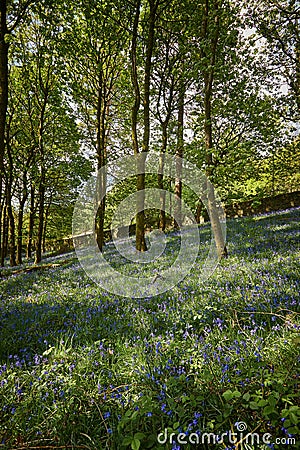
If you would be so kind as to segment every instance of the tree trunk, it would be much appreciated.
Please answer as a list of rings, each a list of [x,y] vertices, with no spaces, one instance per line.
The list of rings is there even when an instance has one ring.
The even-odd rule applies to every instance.
[[[4,177],[4,169],[3,162],[4,164],[5,142],[5,132],[6,118],[8,99],[8,45],[5,41],[5,37],[7,33],[6,10],[6,0],[1,0],[0,3],[0,178]]]
[[[12,267],[16,265],[16,257],[15,236],[15,220],[13,212],[12,203],[12,199],[11,186],[12,185],[8,184],[7,189],[7,194],[6,198],[7,204],[7,213],[9,221],[9,243],[8,241],[10,260],[10,266],[13,266]]]
[[[44,226],[44,218],[45,196],[46,171],[45,166],[44,143],[45,114],[48,101],[49,91],[49,85],[48,87],[49,78],[48,78],[45,87],[41,79],[40,81],[42,90],[44,95],[43,102],[41,107],[39,127],[38,134],[38,146],[40,162],[40,178],[38,192],[38,203],[39,207],[38,220],[38,230],[36,242],[35,263],[41,262],[42,256],[42,246]],[[48,77],[50,72],[48,67]]]
[[[150,85],[151,81],[152,57],[154,45],[154,34],[156,15],[156,11],[158,3],[153,0],[149,0],[150,11],[149,16],[148,35],[146,47],[146,58],[144,70],[144,97],[143,102],[144,106],[143,115],[144,128],[142,148],[144,155],[139,157],[138,162],[137,189],[137,206],[136,229],[136,249],[139,251],[146,251],[147,249],[145,238],[145,214],[144,210],[145,190],[145,168],[146,154],[149,150],[150,130]]]
[[[46,208],[44,219],[43,235],[42,244],[42,250],[44,254],[46,250],[46,235],[48,222],[49,214],[50,209],[52,201],[52,195],[51,193],[50,198],[48,204]]]
[[[166,200],[166,192],[164,188],[164,178],[165,158],[165,154],[167,150],[168,136],[168,128],[172,112],[172,105],[174,97],[174,88],[175,78],[172,74],[171,79],[171,84],[170,84],[168,100],[166,102],[166,93],[164,90],[166,86],[166,79],[164,75],[160,77],[159,93],[157,103],[157,110],[162,129],[162,144],[161,153],[159,159],[158,188],[161,190],[160,195],[160,211],[158,227],[163,231],[165,230],[166,226],[166,214],[165,210]],[[166,59],[164,67],[164,74],[169,72],[171,67],[170,58],[170,43],[168,40],[166,43]],[[166,110],[166,114],[164,120],[160,113],[160,107],[162,100]]]
[[[299,19],[298,19],[295,25],[295,26],[297,33],[298,38],[295,47],[296,70],[294,89],[296,100],[297,107],[298,111],[298,118],[300,115],[300,37],[299,39],[300,34],[299,23]]]
[[[0,255],[1,255],[2,243],[2,221],[3,215],[2,217],[3,211],[3,202],[2,195],[3,181],[1,177],[0,178]],[[1,260],[1,256],[0,257]]]
[[[1,218],[3,218],[3,225],[0,242],[1,256],[1,266],[4,266],[4,259],[6,255],[6,207],[2,212],[2,194],[4,171],[5,138],[5,131],[8,97],[8,45],[5,41],[5,37],[7,33],[6,3],[6,0],[1,0],[0,3],[0,176],[1,192],[0,201],[1,205],[0,224],[0,230],[1,228]]]
[[[166,193],[164,189],[164,182],[163,184],[164,176],[164,166],[165,160],[164,131],[163,133],[163,139],[162,152],[160,153],[159,162],[158,184],[158,188],[161,190],[160,195],[160,207],[159,224],[159,228],[163,231],[165,230],[166,226],[166,216],[165,209],[166,197]]]
[[[23,198],[19,205],[18,217],[17,230],[17,263],[18,265],[22,264],[22,254],[23,234],[23,225],[24,207],[26,199],[24,201]]]
[[[137,210],[136,221],[136,250],[143,252],[147,250],[145,238],[145,215],[144,211],[145,195],[145,168],[146,154],[141,152],[138,156],[137,165],[138,169],[137,182],[137,197],[136,206]]]
[[[41,262],[42,256],[42,245],[44,226],[44,216],[45,194],[45,171],[43,167],[41,169],[39,188],[38,193],[38,228],[36,241],[35,254],[35,264],[37,264]]]
[[[7,257],[8,235],[8,223],[7,212],[7,208],[6,203],[3,209],[2,229],[2,236],[1,255],[1,264],[2,268],[4,265],[6,255]]]
[[[217,250],[218,258],[221,259],[228,256],[228,254],[225,242],[219,217],[213,186],[209,183],[207,187],[207,192],[208,210],[210,218],[212,229],[216,244]],[[213,173],[213,164],[212,149],[213,151],[211,116],[211,99],[212,87],[209,82],[205,81],[205,97],[204,101],[205,105],[205,134],[206,156],[206,174],[208,178],[212,177]]]
[[[214,18],[214,32],[210,38],[209,35],[208,24],[210,13],[209,0],[204,0],[204,7],[201,34],[202,39],[210,41],[210,52],[208,55],[205,50],[201,49],[201,57],[204,62],[204,109],[205,119],[204,126],[206,157],[206,174],[208,178],[213,177],[213,154],[212,121],[212,103],[213,87],[214,73],[217,51],[217,47],[219,36],[219,19],[217,13]],[[228,256],[227,250],[223,234],[218,212],[213,186],[210,184],[207,185],[207,200],[208,208],[213,234],[215,239],[218,257],[220,259]],[[217,3],[215,8],[218,8]]]
[[[27,258],[31,258],[32,256],[32,242],[34,225],[35,207],[35,189],[32,183],[30,193],[30,208],[29,217],[28,232],[27,251],[27,255],[26,253]]]
[[[9,125],[6,130],[7,134],[6,138],[7,142],[6,149],[7,147],[7,154],[8,158],[6,182],[6,196],[7,214],[9,221],[9,238],[8,243],[10,258],[10,266],[16,266],[16,257],[15,234],[15,219],[13,211],[12,198],[12,193],[14,177],[13,166],[13,161],[10,143],[9,137],[10,127]]]
[[[144,234],[145,222],[144,209],[145,169],[145,158],[139,156],[139,147],[137,131],[138,113],[140,106],[140,93],[137,69],[137,48],[138,26],[139,22],[141,1],[137,0],[132,34],[131,49],[131,76],[134,93],[134,102],[131,113],[132,139],[133,149],[134,153],[137,157],[137,187],[136,210],[137,211],[136,218],[136,249],[139,251],[143,251],[147,250]],[[144,118],[147,117],[147,111],[144,111]],[[147,110],[146,100],[144,100],[144,104]],[[145,132],[144,136],[143,147],[145,142]],[[144,99],[146,99],[146,90]],[[147,77],[145,73],[145,80]]]
[[[201,199],[199,199],[197,204],[195,218],[196,222],[199,224],[201,223],[201,219],[205,222],[209,221],[209,216],[207,211]]]
[[[106,154],[106,129],[105,125],[106,121],[106,115],[108,112],[105,96],[106,94],[105,83],[102,72],[100,72],[97,108],[97,167],[99,172],[97,182],[97,192],[100,198],[97,202],[98,207],[95,224],[96,237],[99,250],[102,251],[104,244],[104,230],[105,208],[106,204],[105,200],[106,190],[106,175],[103,168],[106,164],[107,155]]]
[[[138,27],[139,21],[141,0],[137,0],[136,9],[133,27],[132,33],[131,50],[131,76],[134,93],[134,103],[132,107],[131,114],[131,129],[133,149],[135,155],[139,154],[139,146],[137,133],[138,113],[140,106],[140,92],[138,79],[137,68],[137,45]]]
[[[21,198],[19,204],[18,218],[17,231],[17,263],[18,265],[22,264],[22,257],[23,235],[23,225],[24,207],[28,197],[27,178],[27,167],[29,166],[30,160],[30,159],[26,162],[26,166],[23,173],[23,177],[22,184],[23,182]]]
[[[182,209],[181,205],[182,199],[182,166],[183,150],[183,146],[184,138],[183,140],[184,120],[184,89],[181,87],[179,95],[178,113],[177,128],[177,142],[175,160],[176,158],[176,166],[175,189],[175,200],[174,215],[177,219],[174,223],[174,228],[181,228],[182,224]]]

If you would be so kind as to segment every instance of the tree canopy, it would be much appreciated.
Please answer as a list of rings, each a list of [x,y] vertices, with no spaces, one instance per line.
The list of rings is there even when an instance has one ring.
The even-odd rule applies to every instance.
[[[94,170],[102,168],[126,154],[144,155],[152,149],[161,151],[157,181],[141,173],[126,186],[107,192],[107,176],[104,172],[100,185],[106,194],[99,205],[96,220],[97,241],[100,251],[104,243],[104,232],[120,199],[130,190],[137,190],[136,239],[137,250],[146,251],[145,230],[150,222],[165,230],[166,224],[164,210],[165,198],[162,192],[160,213],[151,217],[143,211],[144,191],[147,186],[174,190],[178,209],[182,196],[197,216],[202,202],[181,185],[180,166],[173,181],[164,175],[164,155],[168,153],[176,158],[186,157],[204,171],[217,189],[224,204],[299,190],[299,91],[300,81],[299,4],[293,0],[248,1],[243,4],[232,0],[202,0],[196,3],[189,0],[157,0],[111,1],[81,0],[75,3],[64,1],[1,1],[0,20],[0,234],[1,265],[9,255],[11,265],[20,264],[25,254],[30,258],[34,250],[36,263],[40,261],[43,253],[55,240],[69,237],[71,233],[72,212],[78,189]],[[218,236],[218,221],[214,214],[214,197],[209,197],[210,218]],[[227,254],[221,234],[217,240],[220,256]]]

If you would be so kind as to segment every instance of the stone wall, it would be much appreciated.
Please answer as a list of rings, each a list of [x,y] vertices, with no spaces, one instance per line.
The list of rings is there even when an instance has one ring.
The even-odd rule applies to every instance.
[[[284,194],[280,194],[273,197],[269,197],[260,199],[256,199],[248,201],[233,204],[225,207],[226,216],[230,218],[236,217],[247,216],[269,212],[274,211],[282,210],[300,206],[300,191]]]

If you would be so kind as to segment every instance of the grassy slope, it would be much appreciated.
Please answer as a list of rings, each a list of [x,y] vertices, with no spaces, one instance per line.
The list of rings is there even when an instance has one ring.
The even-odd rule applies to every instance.
[[[102,449],[141,448],[197,448],[191,444],[180,447],[177,443],[159,446],[156,435],[168,427],[175,432],[196,433],[207,431],[219,434],[236,428],[236,422],[246,422],[249,431],[268,432],[275,438],[292,436],[299,433],[298,423],[300,415],[297,392],[299,381],[299,318],[296,311],[299,306],[299,231],[300,209],[249,219],[232,220],[228,222],[229,259],[223,262],[206,283],[199,285],[196,266],[187,278],[171,291],[154,298],[131,300],[106,294],[91,281],[73,258],[58,267],[10,275],[8,271],[0,283],[0,444],[7,449],[38,447]],[[202,233],[204,243],[208,238],[209,230],[204,227]],[[283,448],[260,444],[259,448]],[[213,448],[223,448],[227,446],[215,444]]]

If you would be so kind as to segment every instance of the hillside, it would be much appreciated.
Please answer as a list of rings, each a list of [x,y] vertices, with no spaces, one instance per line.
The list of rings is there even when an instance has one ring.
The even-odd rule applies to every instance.
[[[242,442],[251,431],[259,434],[259,447],[255,443],[246,448],[280,448],[299,433],[299,290],[300,257],[299,238],[300,207],[290,210],[248,218],[233,219],[227,222],[229,258],[221,263],[207,282],[198,283],[198,265],[177,287],[156,297],[133,300],[112,295],[103,291],[87,277],[72,253],[44,261],[41,270],[6,269],[0,282],[0,448],[11,449],[39,448],[126,449],[200,448],[194,443],[201,442],[202,448],[212,448],[205,433],[227,434],[223,443],[215,441],[213,449],[242,448]],[[209,228],[203,225],[200,232],[204,245],[209,239]],[[237,433],[239,444],[228,442],[233,432]],[[176,240],[170,235],[171,245],[177,246]]]

